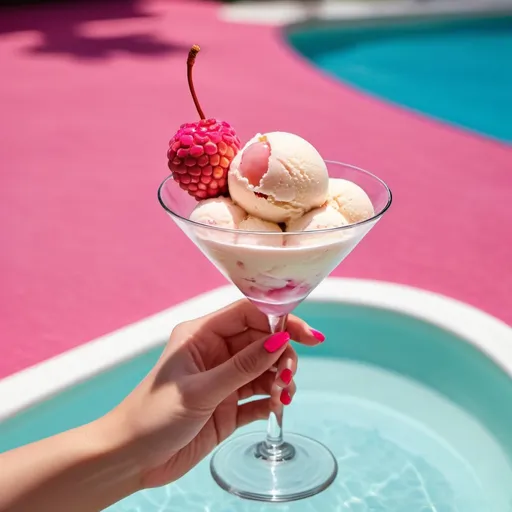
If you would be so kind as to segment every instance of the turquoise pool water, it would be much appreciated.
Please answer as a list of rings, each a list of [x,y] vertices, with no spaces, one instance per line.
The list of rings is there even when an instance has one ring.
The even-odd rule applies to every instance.
[[[298,310],[304,318],[327,334],[329,341],[313,350],[299,347],[301,358],[297,380],[300,390],[286,414],[286,428],[319,439],[330,447],[338,459],[340,470],[337,479],[327,491],[309,499],[288,504],[274,505],[242,501],[220,490],[211,479],[206,460],[178,482],[162,488],[140,492],[111,507],[108,512],[259,512],[264,511],[291,512],[512,512],[512,410],[512,380],[479,352],[450,333],[418,320],[388,311],[329,303],[305,303]],[[71,389],[0,425],[0,452],[94,419],[114,406],[138,383],[158,357],[160,350],[154,350]],[[265,425],[259,424],[243,430],[262,429]],[[197,492],[197,479],[201,482],[201,493]]]
[[[289,34],[289,40],[296,49],[323,70],[354,86],[379,97],[447,122],[502,141],[512,142],[512,16],[495,18],[397,22],[336,26],[296,31]]]

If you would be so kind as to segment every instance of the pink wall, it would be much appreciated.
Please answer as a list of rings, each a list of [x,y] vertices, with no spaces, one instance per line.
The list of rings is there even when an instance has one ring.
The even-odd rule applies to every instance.
[[[194,42],[204,47],[195,70],[198,90],[206,113],[232,122],[243,141],[258,131],[294,131],[314,143],[326,158],[347,161],[374,171],[390,184],[396,201],[388,215],[335,274],[405,283],[456,297],[511,323],[512,255],[512,148],[419,117],[353,91],[316,71],[283,43],[279,29],[225,24],[218,20],[214,3],[146,1],[136,5],[126,1],[53,8],[35,7],[0,15],[0,60],[2,64],[0,142],[0,378],[226,282],[160,210],[156,197],[157,184],[166,176],[166,144],[179,124],[196,118],[187,94],[185,75],[186,50]]]

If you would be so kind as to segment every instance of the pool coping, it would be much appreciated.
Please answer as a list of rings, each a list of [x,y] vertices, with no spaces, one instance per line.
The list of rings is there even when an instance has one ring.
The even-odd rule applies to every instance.
[[[6,378],[0,381],[0,422],[13,416],[25,409],[49,398],[68,388],[163,344],[174,327],[179,323],[211,312],[241,298],[241,294],[234,286],[228,285],[200,295],[140,321],[117,330]],[[327,278],[306,300],[316,302],[337,302],[389,310],[417,318],[430,323],[450,332],[476,347],[512,377],[512,327],[484,312],[467,304],[435,293],[404,285],[385,282],[343,278]]]
[[[222,6],[218,16],[225,22],[258,25],[283,26],[298,24],[310,28],[312,24],[324,24],[328,22],[353,21],[374,19],[379,20],[421,17],[452,16],[477,16],[485,14],[512,14],[512,6],[508,0],[431,0],[427,1],[401,0],[354,1],[320,0],[283,0],[269,2],[253,1],[239,2]]]

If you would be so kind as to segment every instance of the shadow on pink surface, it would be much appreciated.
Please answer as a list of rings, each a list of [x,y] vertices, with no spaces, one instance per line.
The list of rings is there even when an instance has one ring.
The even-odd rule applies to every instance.
[[[93,1],[86,4],[78,2],[48,4],[21,8],[5,8],[0,11],[0,35],[19,32],[37,32],[40,41],[23,49],[24,51],[35,54],[59,54],[81,59],[101,59],[108,58],[119,52],[130,54],[158,57],[173,52],[187,52],[190,47],[179,42],[171,42],[159,39],[155,34],[148,32],[118,35],[99,35],[87,29],[87,24],[109,21],[118,24],[125,22],[150,20],[158,15],[145,12],[141,3],[132,0],[120,1]]]

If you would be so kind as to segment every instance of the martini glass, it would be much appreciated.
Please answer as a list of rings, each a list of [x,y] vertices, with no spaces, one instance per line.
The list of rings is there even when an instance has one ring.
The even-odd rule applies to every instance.
[[[182,190],[170,176],[161,184],[158,194],[161,205],[185,233],[228,280],[235,284],[244,295],[267,316],[271,332],[285,331],[287,315],[308,296],[311,291],[346,257],[379,220],[391,204],[391,192],[384,182],[370,173],[356,167],[327,160],[329,177],[349,180],[360,186],[367,194],[373,204],[375,215],[369,219],[345,226],[314,231],[277,233],[235,230],[197,223],[188,219],[197,202]],[[262,501],[281,502],[305,498],[321,492],[331,484],[337,473],[337,461],[327,447],[315,440],[296,434],[283,434],[283,406],[278,404],[270,413],[266,433],[252,433],[236,437],[223,443],[212,457],[211,470],[213,478],[223,489],[244,498]]]

